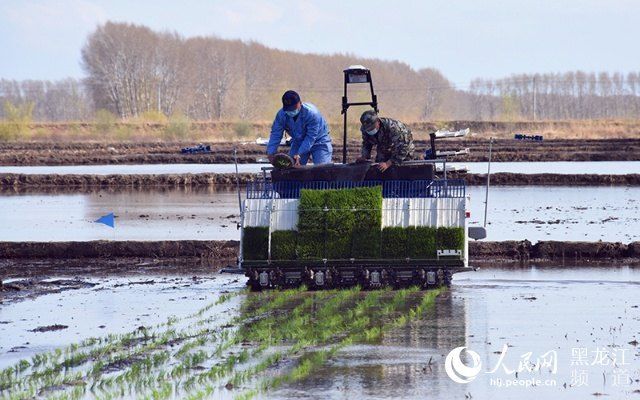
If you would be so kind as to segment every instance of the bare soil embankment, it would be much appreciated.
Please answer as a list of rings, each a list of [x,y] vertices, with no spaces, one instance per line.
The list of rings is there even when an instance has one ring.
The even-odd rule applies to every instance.
[[[110,274],[125,275],[129,273],[158,274],[166,273],[177,274],[205,274],[210,273],[235,262],[239,245],[238,241],[210,241],[186,240],[184,241],[99,241],[77,242],[0,242],[0,278],[19,277],[37,277],[45,275],[60,276],[92,275],[99,276]]]
[[[0,242],[0,276],[5,279],[9,277],[39,276],[49,274],[60,274],[64,275],[142,272],[200,273],[211,272],[224,265],[233,264],[238,253],[239,245],[238,241],[162,241],[150,242],[128,241],[50,242]],[[470,257],[472,261],[489,262],[517,261],[521,262],[532,261],[570,262],[581,263],[629,260],[636,262],[640,259],[640,242],[624,243],[602,242],[577,242],[541,241],[534,244],[525,241],[486,242],[470,242]]]
[[[157,141],[135,142],[100,141],[86,142],[13,142],[0,144],[0,165],[93,165],[116,164],[165,164],[188,163],[230,163],[234,161],[233,148],[237,148],[239,163],[253,163],[265,155],[265,147],[250,143],[212,143],[212,153],[206,154],[180,155],[180,148],[194,145],[198,140],[192,141],[168,142]],[[575,140],[557,139],[540,142],[524,142],[511,139],[496,139],[493,145],[493,161],[640,161],[640,130],[635,138],[592,140]],[[438,150],[458,150],[462,148],[470,148],[470,155],[456,158],[456,161],[466,162],[487,161],[488,138],[470,138],[461,140],[442,140],[438,142]],[[360,154],[360,140],[349,140],[348,145],[348,159],[353,162]],[[416,136],[417,155],[421,156],[429,146],[427,138]],[[334,162],[341,162],[341,142],[334,142]]]
[[[204,173],[202,174],[177,174],[155,175],[95,175],[87,174],[83,175],[29,174],[0,174],[0,187],[31,187],[38,186],[43,187],[47,186],[56,187],[146,187],[159,186],[163,187],[176,186],[210,186],[235,184],[236,180],[235,174],[226,174]],[[240,183],[244,184],[257,179],[257,174],[239,174]]]
[[[484,242],[480,241],[470,242],[470,258],[474,260],[511,260],[526,261],[530,260],[551,261],[600,261],[630,259],[640,259],[640,242],[632,242],[628,244],[617,242],[587,242],[541,241],[534,244],[527,240],[521,241]]]
[[[228,188],[237,182],[235,174],[202,173],[198,174],[135,175],[95,175],[87,174],[83,175],[31,174],[0,174],[0,187],[2,191],[12,190],[37,189],[42,190],[54,188],[81,188],[85,189],[101,187],[105,188],[114,187],[152,188],[169,187],[213,187]],[[499,186],[513,185],[542,186],[635,186],[640,185],[640,174],[614,175],[558,174],[529,174],[497,173],[491,175],[491,184]],[[460,177],[465,179],[468,185],[484,185],[486,181],[486,174],[449,174],[450,178]],[[246,184],[259,178],[256,174],[245,173],[239,175],[239,184]]]
[[[0,242],[0,257],[9,259],[22,258],[50,258],[54,259],[75,258],[87,258],[104,259],[118,257],[141,257],[158,259],[165,258],[195,257],[209,259],[227,259],[237,257],[238,241],[211,241],[185,240],[183,241],[98,241],[76,242]]]
[[[550,173],[538,174],[495,173],[491,175],[491,185],[500,186],[635,186],[640,185],[640,174],[610,175],[574,174],[554,174]],[[485,185],[487,177],[486,174],[465,174],[463,177],[468,185]]]

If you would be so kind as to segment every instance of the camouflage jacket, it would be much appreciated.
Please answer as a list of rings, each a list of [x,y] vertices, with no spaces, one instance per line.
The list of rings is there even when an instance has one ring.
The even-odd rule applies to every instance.
[[[371,159],[371,152],[374,145],[376,146],[376,162],[384,162],[390,160],[395,164],[400,164],[404,161],[414,159],[414,148],[413,139],[411,131],[406,125],[399,121],[388,118],[380,118],[380,128],[376,135],[370,136],[361,128],[363,143],[362,141],[361,156],[366,159]]]

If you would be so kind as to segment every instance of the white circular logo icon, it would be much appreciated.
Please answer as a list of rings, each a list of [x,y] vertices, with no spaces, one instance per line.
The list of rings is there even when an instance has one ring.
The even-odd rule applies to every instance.
[[[474,351],[469,350],[465,347],[457,347],[448,354],[445,360],[445,370],[448,376],[455,382],[463,384],[468,383],[475,379],[481,370],[481,362],[479,354]],[[468,366],[463,363],[461,359],[461,352],[466,349],[467,354],[471,357],[472,366]]]

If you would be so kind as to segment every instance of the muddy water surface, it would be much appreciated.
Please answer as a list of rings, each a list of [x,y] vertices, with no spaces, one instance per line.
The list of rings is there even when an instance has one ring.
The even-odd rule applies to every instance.
[[[32,192],[15,194],[4,193],[0,198],[0,241],[80,241],[104,239],[111,240],[174,240],[189,239],[212,240],[240,239],[236,226],[239,219],[237,192],[231,191],[219,191],[209,188],[186,188],[137,190],[124,188],[115,190],[99,190],[87,193],[68,191],[49,193]],[[488,240],[521,240],[618,241],[629,242],[640,239],[640,223],[637,211],[640,204],[640,187],[493,187],[490,192],[489,211]],[[470,225],[483,224],[485,191],[482,187],[470,186],[466,191],[472,196]],[[113,211],[117,217],[115,229],[92,222],[101,216]]]
[[[86,193],[60,192],[56,194],[25,194],[0,196],[0,207],[4,210],[0,215],[0,240],[19,241],[41,241],[131,240],[231,239],[240,237],[236,225],[239,221],[237,193],[206,190],[179,189],[148,191],[131,190],[105,191]],[[116,215],[115,229],[92,222],[111,211]]]
[[[595,392],[617,399],[637,396],[640,389],[640,350],[637,343],[640,338],[640,269],[622,267],[604,270],[591,268],[568,270],[555,268],[511,270],[489,269],[457,275],[449,294],[439,298],[436,308],[427,317],[385,335],[380,344],[351,346],[342,351],[309,378],[271,393],[268,398],[297,398],[320,399],[332,398],[423,399],[427,398],[448,399],[537,399],[544,398],[565,399],[592,398]],[[444,370],[446,355],[453,349],[463,345],[479,354],[481,369],[470,383],[462,384],[452,381]],[[552,364],[536,369],[545,359]],[[462,359],[471,366],[471,358]]]
[[[56,166],[0,166],[0,173],[35,174],[90,174],[94,175],[129,174],[159,174],[212,173],[235,173],[235,164],[134,164],[132,165],[78,165]],[[548,162],[494,162],[491,166],[492,172],[519,173],[525,174],[544,173],[567,174],[640,174],[640,161],[612,161],[590,162],[552,161]],[[457,167],[466,166],[469,172],[479,174],[487,172],[487,163],[481,162],[453,162],[449,164]],[[259,163],[252,163],[248,164],[238,164],[239,173],[256,173],[261,172],[261,168],[270,165]]]
[[[94,284],[93,288],[72,290],[37,297],[0,306],[0,370],[24,358],[29,358],[35,354],[76,343],[88,338],[130,332],[141,326],[150,327],[167,321],[169,317],[181,318],[215,301],[224,292],[244,288],[244,280],[234,276],[216,274],[212,276],[196,277],[172,276],[146,276],[84,278],[83,281]]]
[[[399,398],[422,399],[426,398],[521,399],[557,398],[564,399],[591,398],[595,392],[613,399],[633,397],[640,388],[640,353],[637,342],[640,338],[640,269],[621,266],[603,269],[524,268],[516,270],[494,267],[457,275],[450,290],[442,294],[424,315],[386,333],[377,341],[344,347],[302,379],[285,382],[275,390],[260,394],[258,398],[288,399]],[[148,326],[166,321],[171,316],[184,317],[215,300],[224,291],[239,292],[243,284],[235,276],[217,276],[213,279],[192,280],[182,277],[157,277],[105,278],[96,287],[0,306],[0,365],[4,367],[26,357],[90,337],[130,331],[140,325]],[[479,369],[472,374],[470,383],[456,383],[448,376],[445,367],[447,353],[461,345],[477,353]],[[215,330],[239,313],[239,305],[250,300],[254,294],[240,294],[210,311],[224,318],[208,322]],[[215,398],[232,398],[257,384],[252,380],[225,388],[225,380],[214,387]],[[292,369],[297,364],[295,356],[266,371],[267,378]],[[55,324],[68,326],[64,329],[45,332],[30,332],[36,328]],[[462,364],[471,365],[470,353],[462,353]],[[292,309],[286,302],[277,307],[287,310]]]

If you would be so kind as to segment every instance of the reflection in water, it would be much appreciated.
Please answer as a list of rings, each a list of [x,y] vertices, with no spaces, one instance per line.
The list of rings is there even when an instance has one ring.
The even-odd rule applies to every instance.
[[[455,296],[453,292],[447,291],[438,297],[433,308],[427,311],[423,317],[385,334],[378,344],[356,344],[341,350],[338,355],[320,368],[308,378],[270,394],[271,398],[303,398],[318,399],[351,397],[356,398],[438,398],[447,397],[456,393],[464,396],[464,386],[457,386],[446,377],[440,356],[447,353],[453,348],[466,345],[466,325],[467,321],[465,300]]]
[[[233,190],[222,191],[211,187],[184,187],[180,188],[156,187],[143,189],[129,188],[111,188],[90,190],[85,192],[67,191],[47,193],[29,191],[16,193],[4,191],[0,198],[0,240],[14,241],[119,240],[212,240],[239,239],[240,234],[236,227],[239,217],[237,193]],[[640,240],[640,221],[636,211],[640,195],[640,187],[495,187],[490,190],[488,240],[522,240],[615,241],[630,242]],[[471,197],[471,212],[470,225],[480,225],[484,211],[484,189],[480,187],[468,187],[467,192]],[[100,216],[113,211],[117,217],[115,230],[92,223]]]
[[[130,326],[124,334],[83,341],[71,338],[62,339],[60,330],[72,329],[86,335],[86,331],[63,324],[69,317],[43,327],[58,326],[50,333],[62,342],[72,340],[74,345],[60,352],[51,352],[32,357],[32,364],[26,361],[22,352],[19,370],[0,370],[0,397],[9,390],[22,397],[32,397],[31,393],[49,391],[77,398],[91,398],[95,387],[98,397],[115,398],[127,393],[136,398],[151,397],[158,393],[169,393],[164,398],[202,398],[201,393],[226,397],[225,384],[231,382],[237,393],[249,394],[264,387],[277,387],[279,383],[295,381],[307,376],[339,350],[352,343],[374,342],[391,328],[404,326],[407,322],[418,320],[426,312],[432,309],[435,297],[440,291],[421,292],[417,288],[363,292],[359,288],[314,292],[299,289],[246,295],[241,292],[220,294],[221,286],[209,282],[208,288],[218,286],[218,296],[213,296],[197,310],[169,316],[165,322],[150,326]],[[203,289],[197,282],[191,285],[168,278],[156,286],[154,281],[132,283],[127,295],[153,294],[165,301],[175,301],[162,295],[167,291],[176,293],[177,285],[186,287],[183,294]],[[118,311],[123,321],[129,318],[128,307],[117,307],[121,299],[94,293],[86,293],[81,304],[91,299],[94,306]],[[105,288],[120,292],[127,283],[116,283]],[[153,304],[146,304],[149,313],[155,313],[159,304],[155,298]],[[45,308],[53,306],[42,297],[38,301]],[[40,330],[35,329],[29,336],[40,334]],[[81,370],[68,370],[81,365]],[[87,382],[81,386],[74,382]],[[12,360],[9,354],[4,361]],[[70,306],[78,304],[69,300]],[[44,374],[51,379],[41,379]]]
[[[270,398],[307,398],[311,399],[344,398],[413,399],[436,398],[440,399],[461,398],[470,395],[475,399],[532,399],[547,398],[562,399],[591,398],[593,393],[603,393],[609,398],[627,398],[640,389],[640,355],[635,344],[640,334],[640,303],[636,294],[640,283],[640,269],[628,267],[585,268],[573,269],[535,267],[524,269],[489,269],[457,275],[449,293],[438,299],[436,308],[422,319],[388,333],[379,344],[350,346],[342,351],[310,377],[269,394]],[[466,346],[480,355],[482,370],[470,384],[459,384],[452,381],[444,370],[444,361],[447,354],[457,346]],[[593,363],[597,349],[618,355],[618,363],[622,362],[620,355],[625,354],[625,366],[620,382],[620,371],[605,360],[605,365],[585,365],[577,370],[587,375],[586,384],[576,381],[576,366],[571,364],[573,348],[587,348],[589,363]],[[532,372],[523,369],[518,375],[506,373],[504,369],[517,370],[524,356],[529,354],[532,364],[549,352],[557,357],[557,373],[552,373],[548,367]],[[539,383],[533,386],[498,387],[496,378],[525,385],[530,379],[540,379]],[[488,373],[496,366],[500,366],[494,374]],[[500,360],[505,345],[504,360]]]
[[[0,240],[23,241],[123,240],[224,240],[240,237],[236,225],[239,220],[237,193],[233,191],[219,191],[211,187],[180,187],[176,188],[156,188],[149,190],[130,188],[99,190],[86,193],[62,192],[54,194],[24,194],[0,196],[0,208],[6,211],[0,214]],[[93,222],[100,216],[113,211],[116,216],[116,229],[111,229]]]
[[[16,349],[19,356],[30,358],[34,351],[45,351],[63,343],[76,342],[96,333],[96,324],[107,324],[104,334],[130,331],[133,327],[161,322],[173,313],[180,317],[171,324],[185,335],[150,372],[152,378],[130,384],[140,384],[141,392],[132,392],[130,397],[141,397],[155,388],[164,388],[165,381],[153,374],[171,372],[180,378],[178,398],[184,398],[211,384],[214,398],[233,398],[276,378],[297,376],[258,397],[327,399],[334,398],[422,399],[426,398],[523,399],[553,398],[558,399],[590,398],[593,393],[607,394],[607,398],[627,398],[640,388],[640,355],[636,347],[640,332],[639,268],[622,267],[566,269],[562,268],[488,269],[456,275],[451,289],[444,291],[431,307],[401,323],[395,324],[424,298],[425,292],[360,292],[353,290],[319,292],[271,292],[245,294],[240,291],[242,284],[229,277],[187,285],[186,280],[165,279],[157,285],[127,285],[127,280],[114,279],[102,290],[80,290],[2,306],[1,344],[3,365],[17,357],[7,349],[30,341],[26,349]],[[504,388],[492,384],[491,378],[514,379],[514,375],[499,368],[495,374],[487,373],[496,365],[517,369],[523,355],[531,354],[531,361],[551,350],[557,355],[558,369],[554,374],[546,367],[532,373],[522,369],[517,379],[553,380],[554,385]],[[458,346],[466,346],[480,355],[482,370],[470,384],[454,383],[443,368],[446,355]],[[617,358],[631,380],[615,381],[616,370],[611,363],[582,366],[588,381],[580,386],[573,379],[572,349],[585,347],[592,362],[594,351],[625,352],[625,359]],[[308,354],[320,353],[350,337],[354,339],[302,374],[299,369]],[[65,324],[69,329],[45,333],[27,332],[36,325]],[[362,335],[377,326],[390,328],[372,340],[364,340]],[[281,351],[284,357],[261,367],[261,360]],[[187,359],[195,363],[190,369],[177,368]],[[227,290],[235,291],[223,303],[220,294]],[[123,374],[132,366],[126,365],[112,373]],[[83,366],[92,367],[101,359],[93,359]],[[168,350],[151,348],[154,355]],[[232,391],[225,388],[227,382],[234,382]],[[120,390],[106,383],[106,390]],[[217,298],[215,306],[204,306]],[[84,318],[76,318],[80,309]],[[191,380],[195,376],[204,380]]]
[[[164,174],[207,173],[235,173],[235,164],[140,164],[138,165],[80,165],[58,166],[0,166],[0,173],[39,174],[87,174],[100,175],[123,174]],[[583,174],[627,174],[640,173],[640,161],[599,161],[593,162],[549,161],[547,162],[493,162],[491,168],[493,173],[505,172],[530,174],[537,173]],[[488,170],[485,162],[451,162],[452,166],[466,166],[470,173],[484,173]],[[269,166],[268,164],[250,163],[252,164],[238,164],[239,173],[260,173],[262,167]]]

